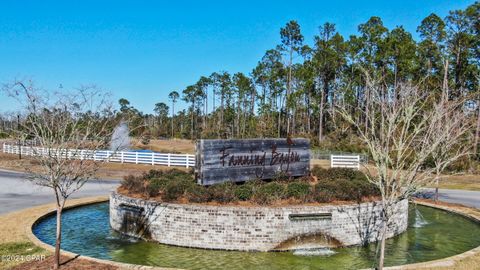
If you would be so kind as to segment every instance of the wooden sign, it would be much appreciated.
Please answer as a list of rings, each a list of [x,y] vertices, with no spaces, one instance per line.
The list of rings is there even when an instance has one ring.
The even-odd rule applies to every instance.
[[[271,179],[281,174],[292,176],[303,176],[309,174],[310,158],[310,147],[308,139],[300,138],[287,139],[242,139],[222,140],[201,140],[197,142],[196,149],[196,175],[198,183],[204,185],[211,185],[228,181],[241,182],[258,179]]]

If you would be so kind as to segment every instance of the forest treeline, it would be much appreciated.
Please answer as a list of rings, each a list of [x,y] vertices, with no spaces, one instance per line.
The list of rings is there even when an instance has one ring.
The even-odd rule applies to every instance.
[[[132,135],[148,138],[169,137],[192,139],[205,138],[235,138],[300,136],[310,138],[312,144],[327,148],[343,148],[356,145],[354,133],[333,110],[337,104],[349,104],[358,121],[368,125],[362,112],[369,100],[367,79],[377,82],[387,89],[395,88],[399,84],[407,82],[417,85],[424,91],[434,91],[440,94],[443,88],[448,87],[449,98],[454,99],[479,90],[480,68],[480,2],[475,2],[464,10],[450,11],[447,17],[442,18],[433,13],[423,19],[417,29],[419,40],[415,40],[401,25],[389,30],[379,17],[373,17],[358,26],[358,33],[347,37],[338,32],[333,23],[325,23],[319,27],[318,34],[313,37],[313,44],[308,44],[297,21],[289,21],[279,32],[279,42],[277,46],[267,51],[250,73],[220,71],[201,76],[195,84],[170,92],[169,100],[154,104],[154,114],[145,114],[135,108],[125,99],[119,99],[120,108],[118,115],[132,120],[131,126],[139,127],[132,130]],[[186,109],[176,110],[179,100],[188,104]],[[471,106],[476,110],[475,117],[479,117],[478,99]]]
[[[345,37],[337,31],[333,23],[325,23],[320,27],[313,44],[307,44],[301,30],[301,26],[295,21],[290,21],[280,29],[280,42],[276,47],[268,50],[249,74],[220,71],[200,77],[196,83],[170,93],[170,101],[155,104],[155,115],[143,115],[130,106],[128,100],[120,99],[121,113],[139,113],[149,128],[139,131],[155,137],[202,138],[231,138],[301,136],[310,138],[315,145],[327,139],[336,140],[349,137],[350,129],[342,128],[341,121],[333,109],[337,103],[349,103],[358,115],[358,121],[364,121],[361,112],[369,98],[366,88],[366,74],[386,88],[396,87],[399,83],[408,82],[414,83],[426,91],[440,91],[447,82],[451,99],[473,91],[479,91],[480,69],[480,3],[476,2],[463,10],[452,11],[444,19],[433,13],[422,20],[416,31],[421,39],[417,41],[401,25],[389,30],[379,17],[372,17],[366,22],[358,26],[358,34]],[[181,99],[189,105],[187,109],[175,111],[175,105]]]

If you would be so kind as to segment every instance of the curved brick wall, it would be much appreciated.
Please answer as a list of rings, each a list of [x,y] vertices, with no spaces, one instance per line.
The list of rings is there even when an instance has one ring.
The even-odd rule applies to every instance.
[[[188,204],[177,204],[163,203],[127,197],[113,192],[110,198],[110,223],[113,229],[128,235],[154,240],[166,244],[189,247],[231,250],[250,250],[265,251],[290,248],[294,239],[307,242],[318,241],[327,246],[344,245],[354,245],[378,240],[381,225],[379,221],[380,213],[380,207],[375,203],[368,203],[344,205],[269,207],[215,206]],[[387,237],[391,237],[406,230],[408,221],[408,200],[403,200],[396,204],[396,212],[388,229]]]

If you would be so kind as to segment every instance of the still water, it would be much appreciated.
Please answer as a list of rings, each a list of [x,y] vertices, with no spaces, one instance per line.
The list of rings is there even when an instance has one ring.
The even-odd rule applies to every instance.
[[[63,215],[63,236],[62,249],[87,256],[121,262],[155,266],[190,269],[226,269],[230,270],[245,269],[293,269],[297,270],[318,269],[355,269],[373,267],[375,263],[377,244],[371,244],[365,247],[352,247],[333,249],[298,250],[290,252],[247,252],[204,250],[200,249],[175,247],[124,237],[110,229],[109,222],[109,210],[108,203],[99,203],[65,211]],[[455,255],[476,247],[480,245],[480,225],[470,220],[458,215],[427,207],[410,205],[409,222],[409,227],[406,232],[398,236],[387,240],[386,255],[386,265],[400,265],[437,259]],[[43,220],[34,227],[34,233],[41,240],[53,246],[55,239],[55,217],[51,216]]]

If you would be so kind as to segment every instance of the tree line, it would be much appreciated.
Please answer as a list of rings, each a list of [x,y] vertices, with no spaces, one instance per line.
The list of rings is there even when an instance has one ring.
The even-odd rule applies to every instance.
[[[290,21],[280,29],[280,42],[275,48],[268,50],[249,74],[221,71],[200,77],[195,84],[169,94],[169,101],[155,104],[155,115],[143,115],[137,111],[148,128],[138,130],[149,135],[192,139],[213,138],[282,137],[289,135],[308,137],[316,144],[349,136],[351,131],[342,124],[341,118],[337,116],[334,109],[337,104],[351,103],[356,120],[367,127],[368,119],[362,113],[362,108],[368,108],[369,94],[365,83],[369,79],[380,82],[385,92],[404,82],[414,83],[424,91],[440,92],[447,84],[449,98],[454,99],[479,90],[480,71],[479,67],[480,55],[480,3],[476,2],[463,10],[453,10],[443,19],[433,13],[423,19],[417,29],[420,40],[416,41],[401,25],[389,30],[379,17],[372,17],[366,22],[358,26],[358,33],[344,38],[331,22],[321,25],[312,45],[306,43],[298,22]],[[120,103],[122,112],[132,113],[127,100],[121,99]],[[181,99],[189,105],[187,109],[175,110],[176,105]]]
[[[125,99],[119,99],[120,109],[116,116],[128,118],[131,122],[133,136],[195,139],[204,138],[234,138],[299,136],[310,138],[312,144],[327,148],[346,148],[358,145],[355,131],[336,113],[335,106],[349,104],[357,122],[365,128],[369,126],[367,114],[371,97],[367,85],[368,79],[381,84],[385,93],[403,83],[407,82],[417,85],[422,91],[440,93],[447,88],[449,98],[454,99],[479,91],[480,71],[480,3],[476,2],[462,10],[453,10],[443,19],[433,13],[423,19],[417,29],[419,40],[415,40],[401,25],[389,30],[379,17],[373,17],[358,26],[358,33],[346,37],[337,31],[333,23],[326,23],[319,27],[318,32],[313,38],[313,45],[306,42],[299,24],[295,21],[289,21],[279,32],[279,44],[266,52],[250,73],[220,71],[200,77],[196,83],[171,92],[168,101],[155,103],[154,114],[146,114],[136,109]],[[470,105],[476,111],[477,123],[475,141],[471,143],[476,147],[480,130],[479,100],[473,100]],[[2,127],[15,126],[16,117],[0,118]],[[188,105],[186,109],[177,110],[179,101],[183,101]]]

